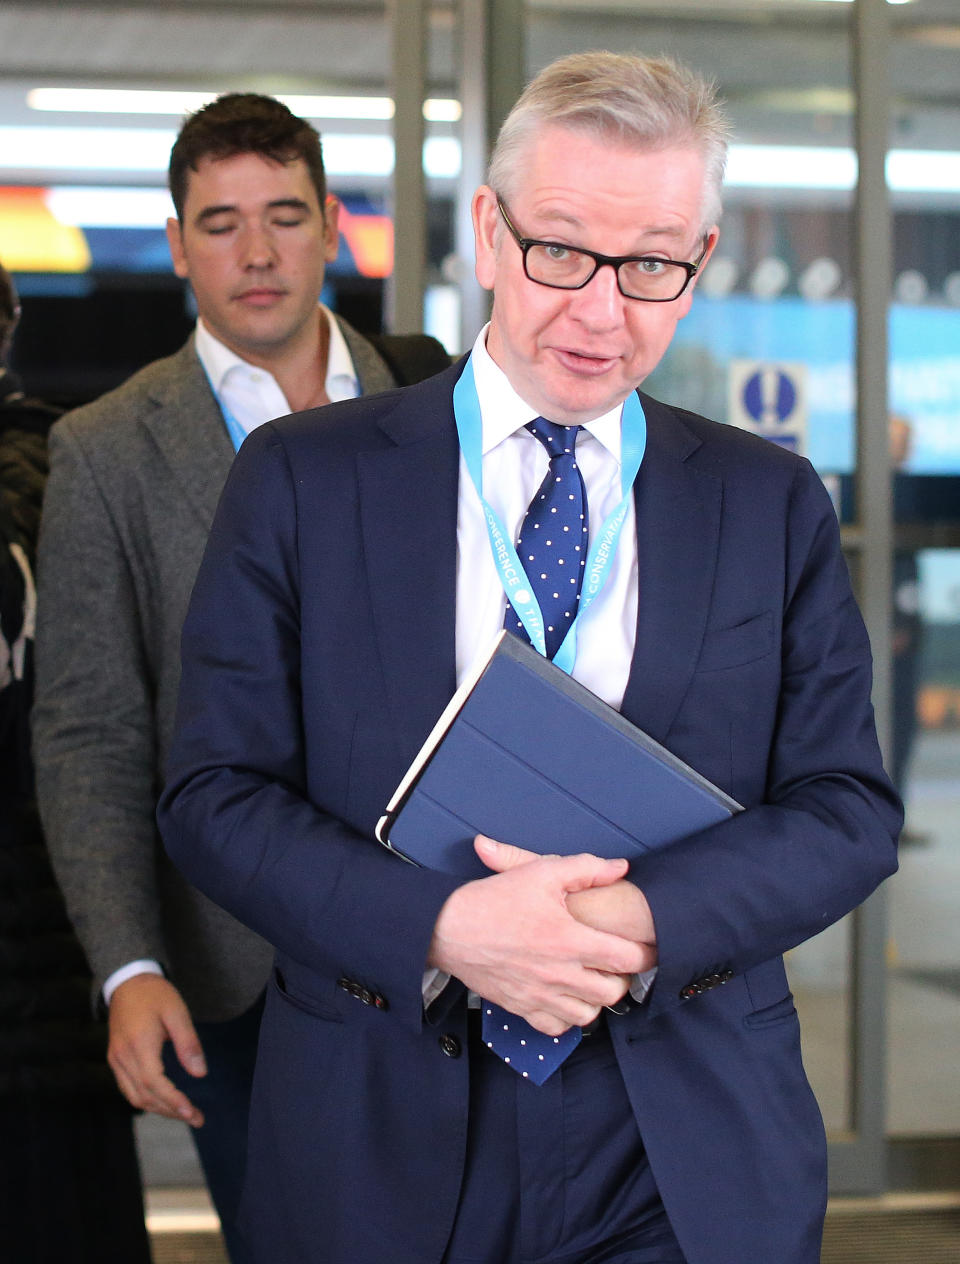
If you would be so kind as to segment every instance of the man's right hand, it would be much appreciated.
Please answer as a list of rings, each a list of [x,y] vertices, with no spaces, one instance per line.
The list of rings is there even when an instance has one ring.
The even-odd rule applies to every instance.
[[[137,974],[120,984],[112,995],[109,1008],[109,1034],[108,1059],[122,1093],[135,1108],[184,1121],[194,1127],[201,1127],[204,1121],[203,1115],[164,1073],[161,1052],[165,1042],[170,1039],[181,1064],[188,1073],[197,1077],[205,1076],[207,1071],[202,1048],[188,1010],[178,990],[166,979],[157,974]]]

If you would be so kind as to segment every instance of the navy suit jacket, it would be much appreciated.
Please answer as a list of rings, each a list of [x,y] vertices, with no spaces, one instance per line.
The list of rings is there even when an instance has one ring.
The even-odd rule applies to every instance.
[[[439,1264],[450,1232],[464,1161],[469,1085],[464,990],[454,984],[425,1016],[419,989],[433,924],[456,879],[408,866],[372,841],[375,821],[455,687],[455,607],[458,450],[451,407],[456,367],[420,385],[267,424],[248,438],[227,482],[186,622],[180,711],[160,817],[166,845],[192,882],[277,946],[276,966],[268,994],[252,1113],[246,1213],[252,1243],[276,1264]],[[900,806],[882,770],[870,708],[870,652],[843,561],[833,507],[809,463],[754,437],[643,397],[649,440],[636,488],[640,588],[636,648],[622,712],[748,807],[735,818],[635,862],[631,874],[650,900],[658,931],[660,970],[649,1002],[610,1022],[616,1052],[658,1186],[689,1264],[816,1264],[826,1191],[824,1129],[800,1062],[798,1021],[780,955],[845,914],[894,869]]]

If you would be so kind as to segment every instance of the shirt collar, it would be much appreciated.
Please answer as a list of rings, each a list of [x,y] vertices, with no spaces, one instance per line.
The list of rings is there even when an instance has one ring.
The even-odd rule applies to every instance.
[[[195,334],[195,345],[197,354],[215,393],[221,393],[224,381],[231,369],[251,370],[254,366],[235,353],[216,337],[203,322],[202,318],[198,318]],[[357,381],[354,365],[345,339],[338,323],[329,309],[323,304],[318,304],[322,318],[326,320],[329,333],[326,379],[328,393],[333,380],[348,378],[356,387]]]
[[[497,445],[540,415],[518,395],[503,371],[492,358],[486,348],[488,323],[479,333],[472,350],[472,363],[481,412],[482,428],[482,451],[484,455]],[[621,458],[621,403],[596,419],[583,423],[583,428],[599,442],[619,464]]]
[[[329,395],[330,385],[335,378],[349,379],[356,392],[359,386],[356,372],[348,346],[339,323],[325,305],[320,304],[320,310],[327,322],[329,333],[326,380]]]

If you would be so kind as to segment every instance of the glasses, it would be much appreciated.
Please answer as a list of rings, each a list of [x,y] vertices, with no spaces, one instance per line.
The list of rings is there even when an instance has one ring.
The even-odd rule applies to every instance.
[[[677,261],[654,256],[609,256],[559,243],[522,237],[512,223],[502,200],[498,195],[497,205],[507,227],[522,253],[525,274],[531,281],[548,287],[575,291],[587,285],[601,267],[610,265],[615,271],[619,290],[625,297],[646,302],[670,302],[679,298],[697,273],[707,251],[707,243],[694,263]]]

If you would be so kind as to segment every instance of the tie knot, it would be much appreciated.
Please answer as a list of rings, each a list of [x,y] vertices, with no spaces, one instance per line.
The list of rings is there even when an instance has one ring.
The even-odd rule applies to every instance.
[[[574,457],[576,442],[581,426],[564,426],[539,417],[528,423],[526,427],[546,448],[551,458],[567,455]]]

